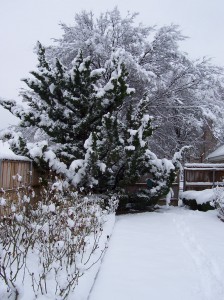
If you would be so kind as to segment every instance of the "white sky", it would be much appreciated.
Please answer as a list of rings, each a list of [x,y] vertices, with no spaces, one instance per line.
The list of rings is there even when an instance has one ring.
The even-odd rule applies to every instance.
[[[138,21],[146,25],[168,25],[172,23],[180,25],[183,34],[190,37],[188,40],[182,43],[182,49],[187,52],[194,58],[205,56],[212,57],[215,64],[224,65],[224,39],[223,35],[224,23],[224,0],[112,0],[108,1],[104,0],[0,0],[0,39],[1,43],[0,50],[0,97],[15,99],[19,99],[18,95],[20,87],[24,87],[20,79],[29,76],[28,72],[35,68],[36,62],[33,52],[33,48],[38,40],[46,45],[52,43],[51,38],[59,37],[62,32],[58,23],[63,22],[72,25],[75,13],[84,9],[93,11],[96,15],[106,10],[112,10],[116,5],[124,16],[128,10],[132,12],[139,12]],[[4,128],[9,124],[15,123],[15,119],[6,111],[0,108],[0,128]]]

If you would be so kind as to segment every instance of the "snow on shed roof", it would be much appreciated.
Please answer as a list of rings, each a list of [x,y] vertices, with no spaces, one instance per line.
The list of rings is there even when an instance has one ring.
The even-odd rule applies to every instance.
[[[224,157],[224,145],[223,145],[219,147],[214,151],[208,155],[206,159],[210,160],[211,158],[211,160],[216,158],[220,158]]]
[[[24,156],[16,155],[10,148],[9,144],[6,142],[2,142],[4,141],[0,140],[0,160],[17,160],[30,161],[30,159]]]

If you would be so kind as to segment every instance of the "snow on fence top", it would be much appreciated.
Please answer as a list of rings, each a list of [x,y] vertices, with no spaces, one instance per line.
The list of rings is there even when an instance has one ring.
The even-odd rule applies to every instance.
[[[6,142],[4,142],[0,140],[0,160],[10,160],[27,161],[31,161],[30,159],[24,156],[16,155],[10,148],[9,144]]]
[[[224,163],[187,163],[184,165],[184,169],[192,169],[196,170],[197,169],[224,169]]]

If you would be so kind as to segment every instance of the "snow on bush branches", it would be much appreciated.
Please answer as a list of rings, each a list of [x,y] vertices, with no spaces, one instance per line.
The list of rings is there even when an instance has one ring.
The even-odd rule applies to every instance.
[[[106,214],[116,208],[116,199],[110,199],[111,206],[108,206],[108,211],[101,208],[101,202],[100,198],[88,196],[84,197],[75,192],[65,191],[63,187],[63,182],[57,181],[51,187],[43,188],[38,202],[34,204],[32,198],[33,193],[21,196],[21,192],[18,192],[18,201],[12,203],[8,200],[1,200],[0,204],[3,209],[9,213],[1,216],[0,225],[0,294],[4,296],[4,287],[8,287],[5,290],[5,297],[15,300],[19,298],[23,293],[22,288],[24,280],[32,289],[32,295],[29,299],[43,295],[47,295],[52,299],[67,299],[68,295],[72,292],[77,285],[80,277],[100,259],[106,248],[106,244],[99,246]]]
[[[217,187],[213,189],[214,194],[214,198],[212,202],[214,207],[217,209],[218,213],[218,217],[223,221],[224,221],[224,188],[219,186],[217,186]]]

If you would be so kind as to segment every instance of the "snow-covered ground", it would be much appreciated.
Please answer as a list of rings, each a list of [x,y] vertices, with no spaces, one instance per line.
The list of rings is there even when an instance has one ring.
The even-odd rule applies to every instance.
[[[146,300],[150,299],[155,300],[224,300],[224,223],[219,220],[216,215],[217,211],[202,212],[196,211],[192,211],[182,208],[161,209],[156,212],[121,216],[118,217],[110,243],[94,285],[88,300]]]

